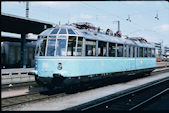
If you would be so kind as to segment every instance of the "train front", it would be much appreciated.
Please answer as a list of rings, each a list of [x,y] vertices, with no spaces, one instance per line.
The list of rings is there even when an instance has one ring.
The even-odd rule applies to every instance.
[[[40,85],[44,87],[52,88],[56,86],[61,86],[61,87],[65,85],[64,81],[67,79],[69,74],[68,73],[66,69],[66,68],[70,68],[70,67],[66,65],[71,65],[66,63],[65,59],[68,53],[67,54],[68,36],[69,38],[71,37],[75,39],[79,35],[75,28],[70,26],[57,26],[54,28],[50,28],[44,31],[40,34],[39,34],[36,47],[35,54],[35,69],[30,72],[29,71],[29,75],[34,75],[35,77],[36,82]],[[63,69],[63,65],[65,66]]]

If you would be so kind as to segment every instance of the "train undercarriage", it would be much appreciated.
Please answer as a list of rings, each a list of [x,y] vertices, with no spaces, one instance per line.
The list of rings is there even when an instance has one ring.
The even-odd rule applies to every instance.
[[[71,77],[64,77],[60,75],[56,75],[52,77],[54,78],[48,77],[40,77],[37,75],[35,75],[35,79],[37,83],[38,84],[43,87],[45,87],[49,89],[54,89],[58,87],[67,88],[71,88],[69,87],[75,86],[79,84],[87,83],[102,80],[100,81],[105,80],[107,80],[105,79],[112,80],[108,82],[111,82],[113,79],[111,78],[114,78],[121,77],[123,82],[124,80],[125,82],[126,77],[132,76],[139,77],[146,75],[150,75],[151,73],[154,69],[155,68],[148,68],[150,69],[145,69],[129,71],[119,72],[114,73],[110,73],[98,74],[85,76]]]

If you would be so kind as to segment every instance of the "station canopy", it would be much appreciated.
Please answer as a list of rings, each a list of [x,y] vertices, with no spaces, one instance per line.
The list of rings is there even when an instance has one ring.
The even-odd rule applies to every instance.
[[[38,20],[22,17],[14,15],[3,13],[1,15],[1,31],[6,32],[21,34],[25,34],[29,33],[38,34],[44,30],[44,29],[48,28],[53,27],[53,24],[51,23]]]

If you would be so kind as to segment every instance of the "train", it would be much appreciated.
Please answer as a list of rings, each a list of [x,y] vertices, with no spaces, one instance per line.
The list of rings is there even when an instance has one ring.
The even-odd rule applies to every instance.
[[[1,67],[4,68],[20,68],[22,67],[21,60],[21,43],[19,42],[13,42],[3,41],[5,42],[1,42]],[[35,56],[34,53],[35,53],[36,41],[31,41],[33,42],[27,42],[26,47],[26,67],[33,68],[34,66],[34,62],[31,61],[33,60]]]
[[[90,27],[89,24],[81,23],[80,24],[76,23],[77,24],[61,25],[56,25],[55,27],[49,28],[44,31],[38,35],[38,38],[36,46],[35,55],[35,69],[29,72],[29,75],[35,76],[35,79],[38,84],[49,89],[52,89],[56,87],[67,87],[78,84],[82,83],[86,83],[90,81],[100,80],[118,75],[134,76],[140,73],[149,74],[155,69],[156,65],[155,48],[152,44],[148,42],[143,38],[133,38],[124,36],[120,34],[111,33],[107,32],[101,32],[99,28],[94,27]]]

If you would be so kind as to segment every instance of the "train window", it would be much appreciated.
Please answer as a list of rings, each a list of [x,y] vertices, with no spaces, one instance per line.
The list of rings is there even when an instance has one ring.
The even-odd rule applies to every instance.
[[[127,57],[127,45],[124,45],[124,55],[122,56]]]
[[[68,33],[71,34],[75,34],[73,30],[72,29],[68,29]]]
[[[144,57],[147,57],[148,53],[147,55],[148,48],[144,48]]]
[[[65,56],[66,54],[66,39],[57,39],[56,50],[56,56]]]
[[[74,36],[69,36],[68,42],[67,55],[68,56],[75,56],[75,52],[76,44],[76,37]]]
[[[49,38],[56,38],[56,36],[49,36]]]
[[[62,38],[67,38],[67,36],[66,36],[61,35],[57,37],[61,39],[61,38],[64,39]]]
[[[86,40],[86,56],[96,56],[96,41]]]
[[[57,34],[57,33],[59,29],[55,29],[49,34]]]
[[[139,47],[137,47],[137,57],[139,57]]]
[[[98,46],[98,56],[107,56],[107,42],[105,42],[99,41]]]
[[[48,38],[47,50],[47,54],[45,55],[50,56],[54,56],[55,49],[56,39],[52,39]]]
[[[123,57],[123,44],[117,44],[117,57]]]
[[[44,39],[40,45],[40,49],[39,56],[45,56],[46,43],[46,38],[45,41]]]
[[[47,29],[38,35],[43,35],[44,36],[48,35],[52,28],[48,28],[50,29]]]
[[[151,57],[151,48],[148,48],[148,57]]]
[[[76,56],[82,56],[82,52],[83,42],[83,38],[82,37],[78,37],[77,47],[77,51]]]
[[[133,57],[135,57],[135,47],[133,45]]]
[[[61,29],[59,33],[60,34],[66,34],[66,29]]]
[[[153,58],[154,56],[155,58],[155,48],[152,48],[151,50],[152,54],[151,52]]]
[[[36,43],[35,56],[39,56],[39,51],[40,43],[40,39],[38,39]]]
[[[116,48],[115,43],[109,43],[109,56],[115,57],[115,55],[116,49],[115,51]]]
[[[128,46],[128,57],[131,57],[131,46]]]
[[[143,57],[143,47],[140,47],[139,52],[140,57]]]

